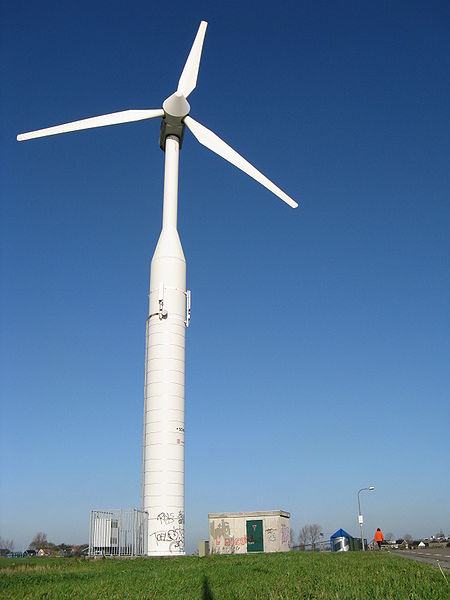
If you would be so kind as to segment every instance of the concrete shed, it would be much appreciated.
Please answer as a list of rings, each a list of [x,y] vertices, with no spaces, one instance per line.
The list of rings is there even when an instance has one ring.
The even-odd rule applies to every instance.
[[[214,513],[208,514],[210,531],[210,553],[227,554],[242,554],[252,552],[286,552],[290,550],[290,513],[280,510],[267,511],[224,513]]]

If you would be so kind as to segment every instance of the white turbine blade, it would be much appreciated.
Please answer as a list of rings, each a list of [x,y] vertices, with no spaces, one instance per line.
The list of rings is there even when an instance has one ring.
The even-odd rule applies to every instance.
[[[291,198],[277,186],[266,177],[245,159],[222,140],[214,133],[187,115],[184,120],[187,126],[199,142],[253,178],[293,208],[298,207],[298,203]]]
[[[198,73],[204,39],[207,26],[207,22],[201,21],[200,25],[192,47],[179,80],[177,92],[181,92],[186,99],[195,88],[197,81]]]
[[[163,116],[164,112],[162,109],[156,109],[152,110],[127,110],[89,118],[76,121],[56,126],[50,127],[17,135],[17,141],[22,141],[40,137],[49,136],[69,132],[92,128],[131,122]]]

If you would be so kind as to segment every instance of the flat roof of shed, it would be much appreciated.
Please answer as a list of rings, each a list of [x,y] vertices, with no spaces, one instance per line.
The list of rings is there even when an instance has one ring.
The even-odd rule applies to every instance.
[[[270,511],[264,511],[242,512],[233,512],[225,513],[227,512],[219,513],[208,513],[208,519],[223,518],[255,517],[272,516],[281,516],[286,518],[290,518],[290,513],[286,511],[280,510],[272,510]]]

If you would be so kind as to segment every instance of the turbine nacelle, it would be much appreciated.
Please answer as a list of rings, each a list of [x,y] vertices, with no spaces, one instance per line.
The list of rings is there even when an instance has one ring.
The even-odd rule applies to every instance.
[[[162,119],[160,134],[159,144],[162,150],[165,150],[165,143],[167,136],[172,135],[176,136],[179,140],[181,149],[185,127],[184,118],[190,113],[190,106],[182,92],[176,91],[163,102],[163,107],[164,115]]]

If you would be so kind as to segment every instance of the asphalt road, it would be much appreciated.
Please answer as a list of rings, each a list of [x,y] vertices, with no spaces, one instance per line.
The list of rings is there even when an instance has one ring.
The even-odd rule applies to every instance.
[[[410,550],[405,550],[399,551],[393,550],[389,551],[396,556],[400,556],[421,562],[430,563],[437,567],[438,565],[438,560],[442,569],[450,570],[450,548],[422,548],[424,549]]]

